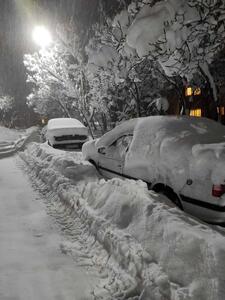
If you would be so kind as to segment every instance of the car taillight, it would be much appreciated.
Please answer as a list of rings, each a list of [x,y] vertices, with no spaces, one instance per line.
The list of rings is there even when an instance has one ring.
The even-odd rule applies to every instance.
[[[212,196],[217,197],[221,197],[225,192],[225,185],[223,184],[219,184],[221,185],[213,185],[212,188]]]

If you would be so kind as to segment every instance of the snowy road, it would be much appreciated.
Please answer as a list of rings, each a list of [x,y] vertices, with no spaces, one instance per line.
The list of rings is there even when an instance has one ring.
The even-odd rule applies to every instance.
[[[0,300],[38,300],[42,299],[49,300],[72,300],[86,299],[96,281],[91,274],[87,274],[87,270],[77,266],[72,258],[63,254],[59,248],[61,238],[51,217],[46,214],[44,204],[38,199],[38,195],[32,189],[26,177],[16,165],[15,159],[9,158],[0,160],[0,264]]]

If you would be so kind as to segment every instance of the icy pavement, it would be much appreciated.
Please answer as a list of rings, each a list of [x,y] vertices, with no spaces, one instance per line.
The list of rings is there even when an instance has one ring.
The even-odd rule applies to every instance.
[[[97,278],[93,272],[88,272],[86,268],[77,265],[72,258],[64,253],[62,246],[63,242],[56,225],[51,217],[47,215],[44,203],[39,198],[22,172],[16,165],[13,158],[0,159],[0,264],[0,300],[38,300],[42,299],[49,300],[76,300],[93,299],[90,295],[94,285],[96,285]]]
[[[27,164],[26,170],[30,175],[36,187],[42,191],[56,211],[62,210],[66,224],[70,215],[71,224],[79,224],[80,231],[83,225],[83,233],[78,236],[86,242],[85,247],[92,263],[106,269],[110,269],[106,276],[104,287],[112,296],[111,298],[101,297],[95,299],[127,299],[150,300],[224,300],[225,286],[225,240],[224,233],[197,220],[178,210],[164,197],[147,190],[146,184],[140,181],[114,179],[107,181],[99,177],[94,167],[82,159],[82,154],[78,152],[66,152],[54,149],[45,144],[34,144],[29,146],[21,156]],[[77,253],[77,242],[72,240],[62,245],[64,251],[72,255]],[[113,278],[112,274],[116,274]]]

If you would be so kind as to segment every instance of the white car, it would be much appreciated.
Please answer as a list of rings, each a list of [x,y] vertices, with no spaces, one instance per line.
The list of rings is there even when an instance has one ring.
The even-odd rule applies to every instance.
[[[94,164],[102,174],[110,178],[117,176],[132,179],[140,179],[146,182],[150,188],[166,195],[178,206],[188,212],[208,222],[215,223],[225,223],[225,127],[218,123],[208,119],[183,116],[153,116],[151,117],[133,119],[125,122],[104,135],[99,139],[90,141],[84,144],[82,150],[85,159]]]
[[[81,148],[83,144],[84,143],[89,140],[88,135],[88,130],[79,120],[72,118],[54,118],[56,119],[51,119],[48,121],[46,133],[46,138],[49,144],[53,147],[68,146],[72,146],[77,148]]]

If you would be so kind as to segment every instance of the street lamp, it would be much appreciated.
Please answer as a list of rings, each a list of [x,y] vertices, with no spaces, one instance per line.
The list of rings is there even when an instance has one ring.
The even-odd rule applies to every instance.
[[[36,26],[33,30],[32,35],[33,39],[36,44],[42,48],[48,47],[51,43],[52,41],[52,37],[50,33],[46,27],[42,26]]]

